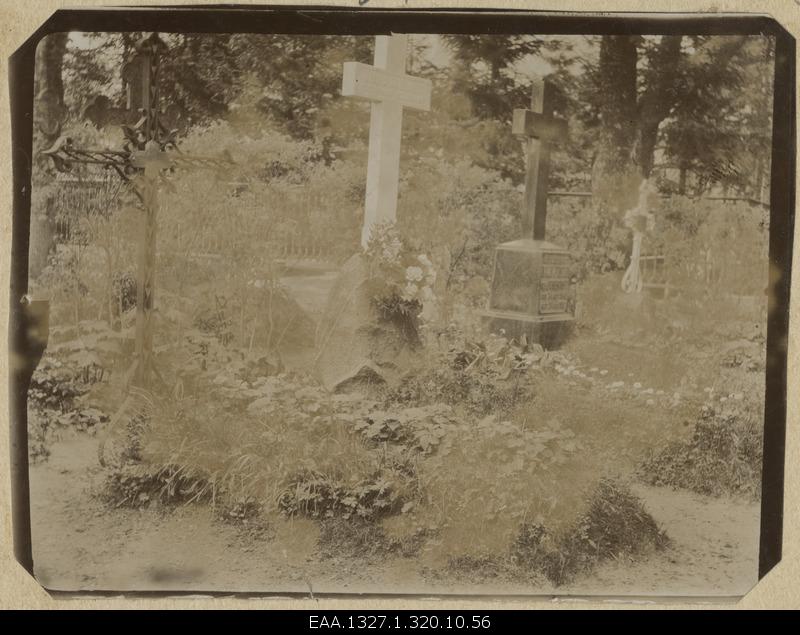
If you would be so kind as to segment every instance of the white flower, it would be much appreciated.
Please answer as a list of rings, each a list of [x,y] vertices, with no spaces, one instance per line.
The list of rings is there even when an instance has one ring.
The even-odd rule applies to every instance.
[[[406,286],[403,291],[403,299],[407,301],[412,301],[415,299],[419,289],[416,284],[410,282]]]
[[[384,247],[382,251],[382,258],[384,262],[388,264],[392,264],[396,262],[399,257],[400,249],[399,245],[392,243]]]
[[[422,294],[423,301],[428,302],[435,300],[435,296],[432,290],[429,286],[425,286],[422,290]]]
[[[422,280],[424,275],[423,270],[419,267],[413,266],[409,266],[406,270],[405,274],[406,280],[413,282],[417,282]]]
[[[417,259],[421,264],[428,268],[432,268],[434,266],[433,265],[429,258],[424,254],[420,254]]]

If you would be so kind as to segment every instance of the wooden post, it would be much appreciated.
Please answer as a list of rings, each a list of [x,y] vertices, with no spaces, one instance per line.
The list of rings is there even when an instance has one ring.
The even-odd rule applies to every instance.
[[[134,160],[134,165],[144,169],[141,191],[144,218],[139,256],[137,294],[135,344],[136,358],[136,368],[133,378],[133,385],[149,389],[151,382],[151,372],[154,368],[153,351],[153,318],[156,260],[156,234],[159,203],[158,198],[158,178],[160,170],[170,166],[160,147],[160,131],[158,118],[160,105],[159,74],[160,64],[159,55],[163,42],[155,35],[140,44],[140,58],[141,95],[145,110],[144,127],[145,149]]]
[[[143,211],[142,233],[139,248],[135,346],[136,358],[136,368],[133,378],[133,385],[149,389],[153,365],[152,353],[153,349],[153,327],[152,318],[153,314],[156,262],[156,236],[159,201],[158,202],[157,180],[145,176],[145,182],[141,188]]]

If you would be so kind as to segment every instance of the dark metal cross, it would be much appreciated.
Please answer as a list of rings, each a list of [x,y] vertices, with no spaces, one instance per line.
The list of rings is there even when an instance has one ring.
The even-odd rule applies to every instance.
[[[132,75],[140,86],[130,86],[133,104],[140,105],[141,118],[134,126],[122,125],[125,141],[121,150],[77,148],[69,137],[62,137],[43,154],[50,157],[59,171],[69,171],[74,164],[92,164],[115,170],[120,177],[131,183],[144,211],[143,235],[140,242],[137,278],[137,295],[135,349],[136,355],[130,378],[131,384],[143,388],[150,388],[153,374],[158,375],[153,358],[153,316],[159,183],[164,170],[177,168],[213,169],[231,167],[235,164],[227,154],[217,157],[190,156],[178,152],[176,145],[177,130],[168,130],[161,121],[159,80],[160,58],[167,46],[155,32],[137,44],[137,54],[131,64],[135,71]]]
[[[553,88],[551,84],[542,80],[535,80],[532,87],[531,110],[515,109],[513,115],[512,133],[527,138],[527,166],[524,205],[522,221],[524,237],[544,241],[546,222],[549,173],[550,169],[550,146],[567,139],[567,124],[565,120],[554,117]]]

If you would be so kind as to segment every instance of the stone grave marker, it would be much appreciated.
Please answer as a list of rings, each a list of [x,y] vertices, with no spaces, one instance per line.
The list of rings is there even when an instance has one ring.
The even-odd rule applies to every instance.
[[[492,331],[502,330],[511,337],[520,338],[524,335],[528,341],[539,341],[543,339],[544,324],[565,322],[574,319],[574,291],[570,281],[571,258],[567,250],[545,240],[545,234],[551,145],[565,140],[567,135],[566,121],[554,116],[552,86],[540,79],[533,83],[531,108],[514,110],[512,133],[527,138],[527,167],[522,221],[523,235],[521,239],[501,244],[496,248],[493,279],[488,308],[483,314],[490,319]]]

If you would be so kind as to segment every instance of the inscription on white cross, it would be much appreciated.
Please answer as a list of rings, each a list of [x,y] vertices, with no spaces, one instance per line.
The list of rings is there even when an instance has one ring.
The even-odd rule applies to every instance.
[[[344,63],[343,74],[342,95],[371,100],[371,111],[364,223],[362,227],[362,245],[366,246],[373,226],[384,221],[394,221],[396,217],[403,107],[424,111],[430,110],[431,81],[405,74],[406,62],[407,35],[376,36],[374,66],[353,62]]]

